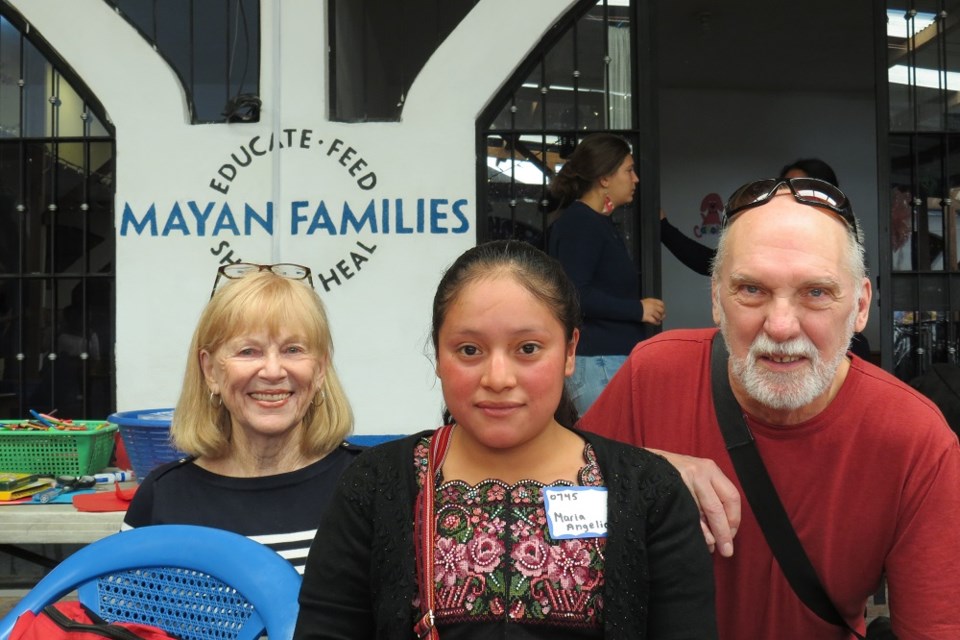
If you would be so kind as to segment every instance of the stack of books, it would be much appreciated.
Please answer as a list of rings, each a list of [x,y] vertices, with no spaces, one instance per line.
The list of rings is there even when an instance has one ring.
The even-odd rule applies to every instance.
[[[13,501],[28,497],[52,486],[53,482],[52,478],[42,478],[35,474],[11,472],[0,472],[0,501]]]

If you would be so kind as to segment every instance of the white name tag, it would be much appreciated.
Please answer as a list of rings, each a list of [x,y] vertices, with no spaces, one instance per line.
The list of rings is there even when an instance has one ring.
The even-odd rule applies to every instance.
[[[543,487],[544,504],[550,535],[554,539],[607,537],[607,489],[602,487],[579,487]]]

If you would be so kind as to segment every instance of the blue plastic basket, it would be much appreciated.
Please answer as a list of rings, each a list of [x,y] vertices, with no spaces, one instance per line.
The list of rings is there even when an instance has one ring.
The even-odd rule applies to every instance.
[[[117,425],[133,470],[139,483],[154,468],[164,463],[178,460],[186,455],[175,449],[169,441],[169,431],[173,413],[173,408],[163,408],[118,412],[110,415],[107,421]]]

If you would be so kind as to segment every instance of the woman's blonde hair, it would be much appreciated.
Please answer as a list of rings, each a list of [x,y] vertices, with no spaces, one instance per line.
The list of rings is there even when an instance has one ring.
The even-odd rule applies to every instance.
[[[303,282],[286,278],[267,271],[260,271],[229,281],[218,289],[203,311],[191,340],[182,389],[171,424],[171,438],[175,447],[193,456],[217,458],[227,454],[231,437],[231,416],[218,397],[211,395],[200,362],[201,350],[213,353],[226,342],[240,335],[265,330],[274,336],[282,329],[296,329],[302,336],[310,353],[317,353],[321,363],[325,362],[325,374],[321,389],[308,407],[303,422],[301,449],[304,455],[324,455],[340,444],[353,428],[352,410],[334,369],[332,339],[324,307],[318,295]]]

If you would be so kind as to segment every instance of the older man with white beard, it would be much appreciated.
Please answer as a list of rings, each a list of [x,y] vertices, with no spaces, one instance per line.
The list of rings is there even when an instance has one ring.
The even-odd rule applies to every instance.
[[[960,460],[958,441],[933,403],[884,371],[846,352],[852,335],[866,325],[872,288],[865,272],[861,230],[846,198],[835,186],[808,178],[762,180],[743,186],[728,201],[712,278],[713,312],[729,357],[726,377],[785,511],[830,600],[850,627],[863,634],[865,602],[887,576],[893,629],[901,639],[960,639]],[[766,541],[749,504],[740,500],[742,489],[718,424],[711,387],[711,344],[717,330],[675,330],[640,343],[580,424],[582,428],[662,452],[679,469],[701,508],[705,538],[715,553],[718,619],[721,639],[850,639],[850,630],[822,619],[806,607],[790,586]]]

